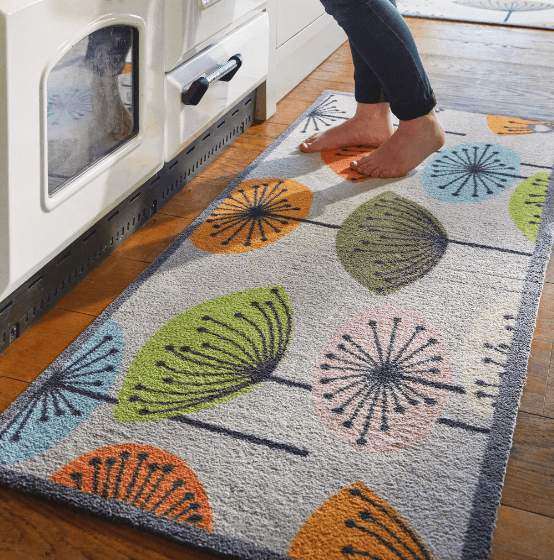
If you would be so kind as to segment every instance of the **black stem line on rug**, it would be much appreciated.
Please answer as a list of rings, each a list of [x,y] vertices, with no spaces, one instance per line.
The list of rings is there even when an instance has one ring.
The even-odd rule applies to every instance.
[[[272,213],[268,215],[273,218],[277,218],[295,221],[326,227],[334,229],[339,229],[342,227],[339,225],[335,225],[311,220],[302,218],[299,218]]]
[[[528,177],[516,175],[507,174],[495,173],[495,175],[502,175],[510,177],[522,179],[526,180],[531,178],[532,177]],[[537,179],[535,180],[547,182],[547,180],[545,179]]]
[[[461,422],[453,420],[446,418],[439,418],[436,422],[437,424],[441,424],[445,425],[449,427],[463,429],[467,431],[481,433],[486,434],[490,433],[490,429],[471,425]]]
[[[286,379],[281,377],[276,376],[272,376],[268,377],[266,381],[273,381],[277,383],[292,387],[298,388],[310,391],[312,391],[312,387],[311,385]]]
[[[62,388],[68,392],[76,394],[100,401],[109,403],[114,404],[119,404],[119,399],[115,398],[108,395],[102,394],[92,391],[67,385],[63,385]]]
[[[448,243],[453,243],[472,247],[477,248],[488,249],[512,254],[516,254],[530,257],[534,255],[531,253],[523,252],[514,250],[491,246],[478,244],[474,243],[455,240],[448,238]]]
[[[550,166],[535,165],[533,164],[521,163],[521,165],[528,166],[532,167],[545,169],[552,170],[552,167]]]
[[[275,442],[271,440],[240,432],[181,415],[169,418],[168,419],[186,424],[222,435],[228,436],[260,445],[263,445],[273,449],[283,451],[292,454],[305,457],[309,455],[309,451],[291,445]]]
[[[507,177],[513,178],[522,179],[526,180],[531,178],[532,176],[530,177],[524,176],[508,173],[504,173],[493,171],[488,171],[487,174],[492,176]],[[539,177],[538,181],[542,181],[546,182],[548,180],[540,178]]]

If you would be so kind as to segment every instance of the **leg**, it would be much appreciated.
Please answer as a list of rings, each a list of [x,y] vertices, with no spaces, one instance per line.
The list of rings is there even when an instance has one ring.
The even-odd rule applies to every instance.
[[[306,152],[314,152],[333,149],[348,145],[359,145],[376,147],[382,144],[391,137],[394,131],[392,116],[388,100],[376,76],[367,65],[355,47],[350,43],[350,48],[354,65],[355,98],[358,103],[356,113],[351,119],[326,131],[314,134],[304,141],[300,146],[300,150]]]
[[[346,32],[351,43],[366,64],[356,66],[356,80],[360,82],[360,94],[375,75],[382,89],[384,99],[390,99],[390,108],[400,121],[399,129],[376,150],[358,162],[353,162],[352,167],[364,174],[383,177],[403,176],[444,144],[444,130],[440,124],[433,109],[436,100],[418,54],[416,46],[408,27],[393,3],[386,0],[321,0],[327,12],[332,15]]]

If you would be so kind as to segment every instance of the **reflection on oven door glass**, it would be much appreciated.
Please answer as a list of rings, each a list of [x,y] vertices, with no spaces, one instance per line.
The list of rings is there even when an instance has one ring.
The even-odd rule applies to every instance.
[[[133,59],[133,40],[137,38],[130,26],[110,26],[94,32],[73,46],[52,69],[48,77],[47,86],[48,191],[50,196],[68,184],[72,179],[133,136],[138,128],[137,96],[135,90],[137,61]]]

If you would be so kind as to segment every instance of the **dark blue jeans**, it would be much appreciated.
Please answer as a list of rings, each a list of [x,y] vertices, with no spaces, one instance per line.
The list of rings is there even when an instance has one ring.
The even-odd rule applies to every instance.
[[[320,0],[328,14],[332,16],[343,29],[348,37],[354,65],[355,96],[356,102],[369,104],[389,102],[392,113],[400,120],[411,120],[428,114],[436,104],[436,99],[421,61],[412,35],[406,23],[397,9],[395,0]]]

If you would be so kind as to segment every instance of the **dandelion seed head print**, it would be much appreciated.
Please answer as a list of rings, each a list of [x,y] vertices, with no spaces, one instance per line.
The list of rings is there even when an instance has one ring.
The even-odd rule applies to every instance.
[[[310,189],[298,182],[288,179],[272,179],[262,178],[243,181],[229,194],[212,214],[191,236],[191,241],[197,248],[214,253],[240,253],[260,248],[276,241],[298,227],[310,212],[313,196]]]
[[[313,402],[320,420],[337,437],[357,449],[370,452],[391,452],[406,448],[427,436],[446,404],[450,393],[465,393],[464,389],[452,384],[452,366],[440,333],[428,320],[403,307],[384,305],[370,308],[351,318],[338,329],[321,352],[313,383]]]
[[[430,196],[438,200],[457,203],[473,203],[483,201],[501,194],[514,183],[519,174],[520,166],[520,157],[512,150],[499,144],[483,143],[459,144],[458,145],[442,150],[426,165],[422,177],[422,185]]]

